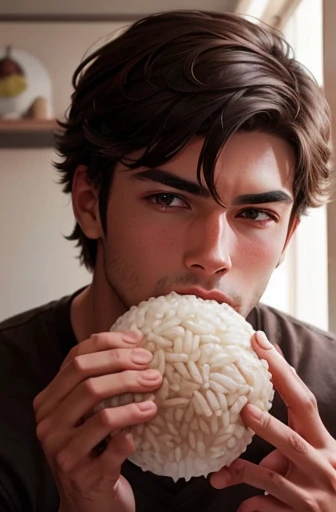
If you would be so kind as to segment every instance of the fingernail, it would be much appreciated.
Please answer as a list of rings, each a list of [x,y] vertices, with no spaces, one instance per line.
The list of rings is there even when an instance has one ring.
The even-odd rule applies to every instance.
[[[138,380],[143,381],[146,383],[149,381],[152,382],[152,381],[156,381],[159,379],[160,375],[159,371],[154,369],[148,369],[150,370],[142,371],[139,375]]]
[[[134,343],[141,340],[142,335],[143,334],[138,331],[129,331],[124,333],[123,334],[123,340],[127,342]]]
[[[152,410],[156,407],[153,401],[144,401],[146,402],[141,402],[137,403],[138,408],[143,412],[148,412]]]
[[[273,348],[273,346],[268,339],[266,335],[263,331],[257,331],[256,334],[256,339],[260,347],[264,349],[268,350]]]
[[[132,350],[131,358],[134,363],[139,364],[147,364],[152,360],[153,356],[150,352],[142,348],[136,348]]]

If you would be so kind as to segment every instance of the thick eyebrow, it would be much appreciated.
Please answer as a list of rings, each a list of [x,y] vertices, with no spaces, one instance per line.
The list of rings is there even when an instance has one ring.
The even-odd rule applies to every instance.
[[[211,197],[210,192],[204,187],[195,182],[190,181],[180,177],[171,172],[159,169],[150,169],[138,172],[132,175],[132,179],[153,181],[191,194],[196,196],[207,197]],[[237,205],[253,204],[274,203],[272,202],[292,203],[292,199],[290,195],[280,190],[275,190],[261,193],[241,195],[234,199],[234,204]]]
[[[275,203],[287,203],[289,204],[293,202],[293,200],[291,196],[285,192],[280,190],[270,191],[261,193],[241,195],[235,198],[234,203],[236,205],[254,204]]]
[[[157,182],[162,184],[191,194],[196,196],[209,197],[211,196],[210,192],[204,187],[195,182],[190,181],[182,178],[170,172],[159,169],[149,169],[147,170],[138,172],[132,175],[132,179],[143,180],[147,180]]]

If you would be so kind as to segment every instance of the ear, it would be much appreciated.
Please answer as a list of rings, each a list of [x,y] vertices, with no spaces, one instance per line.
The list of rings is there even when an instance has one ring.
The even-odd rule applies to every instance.
[[[84,234],[90,239],[97,239],[101,237],[103,232],[100,221],[99,209],[98,192],[93,183],[89,179],[87,175],[87,167],[83,165],[79,165],[76,169],[72,189],[72,200],[74,215]]]
[[[285,242],[280,258],[278,262],[277,267],[283,262],[286,254],[286,250],[290,241],[298,226],[300,222],[300,221],[299,217],[295,216],[294,216],[290,224]]]

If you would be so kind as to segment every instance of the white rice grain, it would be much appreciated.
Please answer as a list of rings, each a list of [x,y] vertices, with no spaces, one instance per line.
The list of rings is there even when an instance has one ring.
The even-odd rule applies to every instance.
[[[221,409],[220,403],[219,402],[214,392],[209,389],[210,390],[205,391],[205,396],[208,404],[211,409],[215,414],[216,412],[216,411]]]
[[[182,363],[186,363],[189,361],[189,357],[188,354],[180,353],[166,353],[166,361],[172,363],[178,363],[178,362]]]
[[[177,362],[178,363],[174,363],[174,367],[176,370],[181,376],[182,377],[188,381],[191,381],[192,379],[192,378],[186,367],[185,363]]]
[[[154,354],[150,367],[158,369],[163,376],[162,386],[154,393],[129,393],[103,401],[97,408],[123,405],[135,401],[154,400],[158,406],[158,413],[154,419],[147,423],[130,427],[135,441],[136,451],[128,458],[144,470],[172,477],[175,481],[180,477],[187,480],[194,476],[206,475],[232,462],[243,452],[251,441],[254,433],[244,425],[240,413],[248,401],[266,412],[271,406],[274,392],[267,363],[260,361],[251,346],[252,328],[241,316],[225,304],[199,299],[193,296],[182,296],[172,293],[166,296],[149,299],[133,307],[115,322],[112,331],[138,330],[145,336],[141,345]]]
[[[181,352],[183,351],[184,353],[189,354],[193,351],[193,334],[190,330],[186,329],[184,337],[183,346],[183,350],[181,350]]]
[[[173,346],[174,346],[174,353],[179,354],[184,352],[183,349],[183,339],[182,337],[179,337],[175,338]]]
[[[174,407],[172,408],[180,407],[184,407],[188,406],[189,402],[190,401],[186,398],[178,397],[174,398],[168,399],[162,404],[166,407]]]
[[[227,389],[223,386],[217,382],[211,379],[209,379],[210,389],[217,393],[221,393],[223,394],[227,393]]]
[[[230,409],[230,413],[239,415],[239,414],[243,408],[247,403],[247,401],[248,401],[246,396],[240,396],[235,402]]]
[[[199,405],[203,415],[204,415],[207,417],[211,417],[212,415],[212,411],[208,404],[208,403],[201,393],[199,391],[195,391],[194,394],[195,399],[198,404]]]
[[[222,385],[229,391],[234,391],[236,390],[238,386],[236,382],[229,377],[228,377],[224,374],[219,373],[217,372],[213,372],[211,373],[210,374],[210,379],[215,381]]]
[[[191,448],[194,450],[196,449],[196,438],[195,433],[191,430],[190,429],[188,436],[188,440]]]
[[[200,384],[203,384],[203,380],[200,372],[197,366],[194,362],[189,362],[191,361],[187,362],[187,366],[188,370],[194,381]]]
[[[207,422],[205,422],[200,416],[199,420],[199,424],[200,430],[206,434],[206,435],[210,435],[211,433],[210,429]]]

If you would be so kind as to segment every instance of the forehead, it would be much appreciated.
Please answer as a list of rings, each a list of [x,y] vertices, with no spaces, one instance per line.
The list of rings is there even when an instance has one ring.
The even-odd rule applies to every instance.
[[[259,132],[240,132],[232,136],[220,153],[216,163],[214,180],[217,188],[221,188],[226,184],[236,185],[242,182],[249,186],[258,182],[265,185],[277,185],[291,190],[294,175],[295,156],[291,146],[284,140],[276,136]],[[204,140],[199,138],[192,141],[177,155],[170,161],[160,168],[166,168],[188,179],[196,179],[197,165]]]

